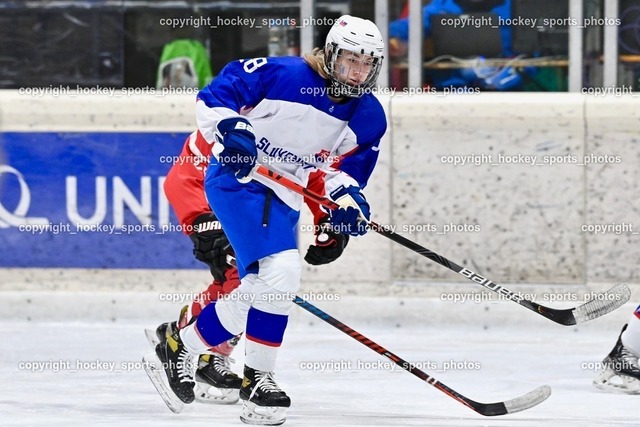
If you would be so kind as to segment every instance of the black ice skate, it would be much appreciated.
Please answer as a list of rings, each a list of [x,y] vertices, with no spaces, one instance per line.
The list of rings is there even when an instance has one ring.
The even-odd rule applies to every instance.
[[[191,403],[194,399],[194,388],[195,384],[194,377],[194,356],[188,353],[180,337],[177,329],[172,328],[167,330],[166,339],[165,343],[160,342],[156,348],[156,353],[162,364],[168,379],[169,386],[178,398],[185,403]]]
[[[160,343],[164,344],[166,342],[166,338],[167,330],[174,330],[178,327],[176,322],[167,322],[161,324],[154,330],[149,329],[145,329],[145,335],[151,347],[155,350],[156,346]],[[171,327],[171,329],[168,328]]]
[[[244,367],[244,376],[240,392],[240,397],[244,402],[240,420],[248,424],[271,425],[279,425],[285,422],[286,418],[286,410],[291,404],[290,398],[286,394],[274,381],[272,372],[258,371],[247,366]]]
[[[196,370],[194,391],[195,399],[200,402],[218,404],[234,404],[238,402],[239,398],[239,391],[242,381],[240,377],[230,370],[230,366],[232,359],[226,356],[215,353],[201,355],[198,364],[198,369]],[[146,329],[145,333],[151,346],[155,349],[158,344],[164,345],[167,340],[167,332],[175,331],[177,327],[177,322],[168,322],[160,325],[154,330]],[[227,342],[231,346],[236,346],[241,336],[237,336]]]
[[[185,403],[190,403],[194,400],[193,359],[186,351],[181,341],[174,322],[161,325],[156,331],[145,330],[146,337],[156,350],[146,355],[142,358],[144,370],[167,406],[175,413],[180,413],[183,409]]]
[[[175,331],[177,328],[177,322],[166,322],[168,323],[163,323],[158,326],[155,331],[157,339],[162,343],[166,342],[167,336],[167,331]]]
[[[227,404],[233,404],[239,401],[239,391],[243,380],[230,369],[230,358],[221,354],[213,353],[200,356],[196,377],[195,398],[199,401],[208,403]]]
[[[624,346],[621,340],[621,336],[628,325],[625,325],[622,330],[614,347],[607,357],[602,361],[603,369],[594,378],[593,383],[596,388],[609,392],[631,394],[640,394],[640,368],[637,356]]]

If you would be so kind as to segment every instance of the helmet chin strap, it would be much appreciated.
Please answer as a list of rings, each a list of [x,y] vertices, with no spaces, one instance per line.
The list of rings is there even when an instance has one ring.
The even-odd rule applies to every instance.
[[[350,98],[355,97],[353,93],[349,89],[347,84],[334,80],[328,80],[328,93],[331,97],[343,99],[344,98]]]
[[[342,92],[341,87],[339,83],[333,80],[329,79],[328,81],[327,79],[327,91],[328,95],[334,98],[342,99],[346,97],[345,93],[340,93]]]

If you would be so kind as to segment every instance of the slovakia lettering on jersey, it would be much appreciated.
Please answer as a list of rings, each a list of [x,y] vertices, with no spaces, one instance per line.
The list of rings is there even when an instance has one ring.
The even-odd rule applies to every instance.
[[[270,158],[277,159],[278,162],[289,162],[301,165],[304,168],[312,168],[313,166],[295,154],[281,147],[272,147],[271,143],[264,137],[256,142],[256,147],[260,150],[267,154]]]
[[[209,144],[214,144],[216,124],[222,119],[239,116],[242,112],[249,121],[255,134],[258,151],[258,162],[301,184],[306,185],[309,173],[316,167],[327,171],[326,186],[327,193],[342,185],[357,185],[362,188],[366,186],[378,157],[380,140],[386,130],[386,117],[378,100],[370,93],[358,98],[349,98],[340,103],[333,102],[321,88],[326,88],[326,82],[300,57],[277,57],[235,61],[228,64],[214,80],[198,94],[197,117],[199,131]],[[300,196],[269,180],[258,177],[258,181],[271,188],[289,207],[299,210],[302,200]],[[341,158],[338,164],[330,164],[326,159]]]

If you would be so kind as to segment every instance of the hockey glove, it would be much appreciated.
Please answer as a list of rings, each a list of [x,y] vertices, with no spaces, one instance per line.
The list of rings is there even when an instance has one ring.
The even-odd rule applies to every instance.
[[[223,139],[222,141],[224,148],[220,154],[220,160],[223,167],[228,167],[232,173],[234,173],[238,179],[246,178],[250,173],[256,162],[257,156],[257,150],[252,126],[247,120],[241,117],[221,120],[218,124],[217,128]]]
[[[329,216],[321,218],[317,225],[316,232],[315,245],[310,245],[304,258],[306,262],[312,265],[321,265],[331,263],[341,256],[349,240],[349,235],[334,232],[331,226]]]
[[[227,262],[227,254],[233,255],[233,250],[219,222],[214,214],[211,212],[199,215],[193,222],[194,233],[189,236],[194,244],[193,253],[196,259],[208,265],[213,276],[216,281],[224,282],[226,279],[225,273],[231,267]]]
[[[332,211],[330,220],[335,231],[354,236],[363,235],[368,231],[367,224],[370,218],[370,208],[364,196],[361,192],[359,187],[355,186],[346,187],[342,186],[331,193],[331,198],[341,207]]]

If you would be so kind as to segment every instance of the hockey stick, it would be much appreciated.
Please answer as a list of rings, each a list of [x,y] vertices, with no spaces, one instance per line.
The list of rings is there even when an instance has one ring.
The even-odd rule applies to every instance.
[[[503,402],[487,403],[477,402],[462,395],[393,353],[376,343],[300,297],[296,295],[293,302],[322,320],[338,329],[379,354],[388,358],[397,365],[466,406],[478,413],[485,416],[498,416],[523,411],[541,403],[549,397],[552,389],[547,385],[542,386],[520,397]],[[227,262],[231,265],[236,266],[235,257],[227,254]]]
[[[333,326],[379,354],[389,359],[397,365],[476,412],[485,416],[498,416],[522,411],[537,405],[547,399],[551,393],[551,388],[546,385],[540,387],[520,397],[502,402],[488,403],[477,402],[462,395],[393,353],[316,307],[296,295],[293,302],[322,320]]]
[[[600,294],[595,298],[577,307],[565,309],[556,309],[544,306],[524,298],[518,294],[482,276],[467,268],[461,266],[434,252],[394,232],[386,226],[370,221],[369,225],[370,229],[395,242],[449,269],[474,282],[555,322],[567,326],[585,322],[597,318],[618,308],[628,301],[631,296],[630,288],[623,284],[618,284],[604,293]],[[337,209],[339,205],[326,197],[319,195],[299,184],[259,164],[253,171],[253,175],[257,174],[278,183],[291,190],[330,209]]]

